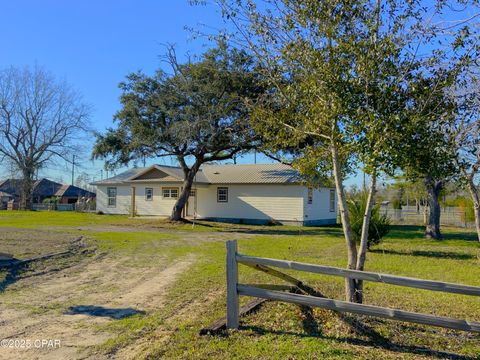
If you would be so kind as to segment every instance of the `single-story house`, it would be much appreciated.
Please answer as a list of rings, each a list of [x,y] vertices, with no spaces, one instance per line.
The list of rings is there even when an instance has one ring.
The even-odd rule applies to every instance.
[[[61,187],[63,185],[45,178],[34,180],[32,191],[32,195],[33,203],[41,203],[45,198],[49,198],[55,195],[55,194]],[[3,191],[14,196],[14,200],[18,201],[20,197],[22,191],[23,179],[7,179],[0,182],[0,191]]]
[[[54,196],[58,198],[60,204],[74,204],[81,200],[94,199],[96,196],[96,194],[87,190],[78,187],[73,185],[62,185],[55,194]]]
[[[297,171],[289,166],[281,164],[262,164],[260,165],[203,165],[197,174],[184,213],[187,218],[193,218],[229,222],[260,223],[276,222],[284,224],[311,225],[332,224],[336,222],[337,201],[334,189],[326,187],[310,188],[304,185]],[[183,171],[178,167],[159,165],[143,168],[134,168],[113,177],[92,183],[97,187],[97,211],[107,214],[133,214],[143,216],[169,216],[182,188],[184,177]]]
[[[7,209],[8,202],[14,199],[14,196],[8,193],[1,191],[0,192],[0,210],[4,210]]]
[[[57,197],[60,203],[65,204],[74,203],[78,201],[78,199],[85,198],[95,198],[95,194],[91,192],[72,185],[63,185],[45,178],[34,180],[32,192],[32,197],[33,203],[42,203],[44,199]],[[22,189],[23,179],[7,179],[0,182],[0,192],[2,192],[9,195],[10,199],[9,200],[19,201]]]

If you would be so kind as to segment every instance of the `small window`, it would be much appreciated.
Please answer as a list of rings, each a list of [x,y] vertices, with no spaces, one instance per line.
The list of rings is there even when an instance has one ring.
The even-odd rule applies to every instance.
[[[117,188],[115,187],[111,187],[107,188],[108,207],[116,207]]]
[[[329,199],[330,207],[330,212],[335,212],[335,190],[330,190],[330,195]]]
[[[196,191],[195,189],[191,189],[189,195],[191,197],[196,197]]]
[[[162,188],[162,194],[163,198],[178,198],[178,188]]]
[[[308,204],[312,204],[313,202],[313,188],[308,188],[307,193],[307,200]]]
[[[145,188],[145,200],[148,201],[152,201],[153,199],[153,188]]]
[[[228,188],[226,187],[218,187],[217,190],[217,202],[228,202]]]

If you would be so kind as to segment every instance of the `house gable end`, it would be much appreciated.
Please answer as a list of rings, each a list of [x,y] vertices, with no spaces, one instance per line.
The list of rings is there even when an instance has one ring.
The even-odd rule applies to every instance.
[[[167,182],[174,182],[179,181],[181,180],[155,167],[153,167],[137,176],[130,179],[130,181],[136,182],[137,181],[147,181],[149,180]]]

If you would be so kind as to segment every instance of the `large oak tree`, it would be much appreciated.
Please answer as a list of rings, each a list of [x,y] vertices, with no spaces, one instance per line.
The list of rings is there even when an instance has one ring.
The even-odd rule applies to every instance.
[[[184,173],[183,188],[172,210],[171,220],[180,220],[196,174],[203,163],[229,159],[243,152],[251,150],[256,144],[256,138],[250,127],[249,118],[248,102],[253,101],[263,91],[251,57],[243,51],[228,48],[223,42],[218,47],[208,51],[197,61],[178,62],[174,50],[170,47],[165,58],[171,66],[171,74],[159,69],[153,76],[137,73],[129,75],[126,82],[120,83],[122,109],[114,116],[117,128],[111,128],[104,134],[99,134],[93,153],[94,158],[107,158],[107,165],[112,166],[127,164],[131,161],[145,157],[174,156]]]

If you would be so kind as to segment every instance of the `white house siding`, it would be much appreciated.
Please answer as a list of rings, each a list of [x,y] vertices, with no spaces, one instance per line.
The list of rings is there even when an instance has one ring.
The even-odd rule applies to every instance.
[[[174,187],[178,188],[178,192],[180,195],[181,188],[181,184],[169,183],[145,183],[143,182],[134,184],[136,191],[136,197],[135,201],[136,213],[137,215],[146,216],[152,215],[161,216],[169,216],[177,199],[175,198],[163,198],[162,193],[162,187]],[[153,198],[151,201],[147,201],[145,195],[145,188],[153,188]]]
[[[305,225],[319,225],[335,223],[336,221],[336,216],[337,204],[335,192],[334,191],[335,201],[335,211],[330,211],[330,190],[334,189],[322,188],[313,190],[313,199],[312,204],[308,204],[308,189],[304,187],[303,191],[304,201],[304,221]]]
[[[234,221],[243,220],[247,222],[264,222],[271,219],[285,223],[303,223],[303,194],[304,188],[298,185],[266,184],[252,184],[250,185],[210,185],[205,188],[199,188],[197,191],[198,196],[197,203],[197,215],[201,218],[208,218],[223,221]],[[228,202],[217,202],[217,187],[228,187]]]
[[[202,185],[196,186],[197,199],[196,210],[197,217],[224,221],[239,221],[264,223],[271,220],[289,224],[303,224],[310,225],[335,223],[336,212],[330,212],[329,205],[329,189],[314,190],[313,204],[308,204],[308,197],[307,188],[299,185],[269,184],[237,184],[235,185]],[[162,198],[162,187],[178,187],[180,193],[181,185],[177,183],[150,183],[143,182],[134,184],[136,191],[135,207],[137,216],[169,216],[171,212],[176,199]],[[97,185],[97,210],[107,214],[129,214],[131,205],[131,185],[126,183],[121,185]],[[117,198],[115,207],[108,207],[107,187],[117,187]],[[228,187],[228,203],[217,202],[217,187]],[[145,195],[145,188],[153,188],[153,201],[147,201]],[[191,197],[189,215],[193,215],[195,201]]]
[[[97,185],[97,192],[96,201],[97,211],[100,211],[106,214],[128,214],[130,210],[131,200],[130,191],[130,186],[122,185]],[[117,192],[116,207],[108,207],[107,188],[116,186]]]

